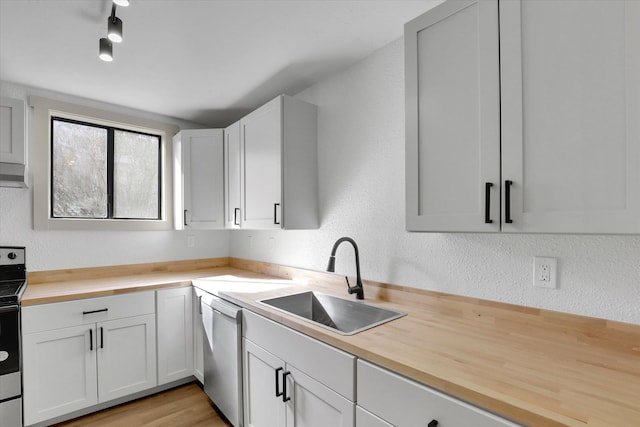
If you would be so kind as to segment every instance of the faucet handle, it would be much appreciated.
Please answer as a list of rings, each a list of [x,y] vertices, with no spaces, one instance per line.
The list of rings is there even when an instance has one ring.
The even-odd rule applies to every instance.
[[[345,276],[346,284],[347,282],[348,293],[351,294],[357,294],[357,299],[364,299],[363,289],[361,285],[351,286],[350,285],[349,281],[347,276]]]

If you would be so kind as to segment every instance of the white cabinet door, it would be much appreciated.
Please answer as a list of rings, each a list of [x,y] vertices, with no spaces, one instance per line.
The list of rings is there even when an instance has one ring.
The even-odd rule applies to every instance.
[[[240,124],[242,163],[242,202],[241,211],[243,228],[281,228],[282,173],[282,97],[278,97],[241,119]]]
[[[277,393],[282,391],[282,371],[285,366],[285,362],[247,339],[243,339],[244,389],[244,421],[246,427],[285,427],[285,405],[281,396],[277,396]]]
[[[497,0],[448,1],[405,25],[406,95],[406,223],[408,231],[425,231],[496,232],[500,230],[500,123],[498,13]]]
[[[287,363],[286,370],[286,378],[287,388],[285,399],[290,398],[287,402],[286,427],[354,427],[355,404]]]
[[[157,310],[158,364],[158,384],[160,385],[193,375],[194,358],[193,351],[193,305],[192,286],[186,287],[160,290],[156,291]]]
[[[224,189],[225,203],[225,228],[239,228],[241,219],[241,154],[241,147],[240,122],[236,122],[224,130],[224,147],[225,185]]]
[[[317,106],[283,95],[277,97],[240,120],[241,188],[240,224],[242,228],[266,229],[271,228],[298,229],[310,229],[319,227],[318,210],[317,133]]]
[[[0,162],[12,163],[23,165],[26,163],[25,138],[25,104],[23,100],[2,97],[0,100]]]
[[[29,425],[97,404],[96,335],[95,324],[91,324],[23,335],[24,424]]]
[[[192,308],[193,312],[193,337],[194,343],[193,347],[194,357],[193,356],[194,364],[194,375],[201,384],[204,384],[204,331],[200,301],[200,299],[192,289],[193,300],[193,304]]]
[[[176,229],[215,229],[224,228],[224,213],[223,209],[224,197],[223,189],[224,175],[223,140],[223,129],[203,129],[201,130],[184,130],[175,135],[173,140],[174,160],[174,220]]]
[[[152,314],[97,323],[97,334],[98,384],[99,401],[104,402],[150,388],[157,385],[156,364],[156,340],[155,315]]]
[[[640,233],[640,24],[640,1],[576,1],[558,0],[553,2],[539,1],[503,1],[500,6],[503,180],[511,180],[510,215],[513,222],[504,224],[503,231],[515,232]]]

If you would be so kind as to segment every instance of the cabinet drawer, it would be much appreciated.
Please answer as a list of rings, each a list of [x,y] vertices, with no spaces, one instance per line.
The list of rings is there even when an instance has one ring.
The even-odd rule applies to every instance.
[[[407,379],[389,371],[373,365],[362,360],[358,360],[357,367],[357,375],[358,405],[397,427],[408,427],[425,426],[433,420],[438,420],[438,425],[455,427],[459,426],[490,427],[516,427],[516,424],[423,385]]]
[[[31,306],[22,307],[22,330],[24,334],[111,320],[135,316],[155,313],[155,302],[153,290],[143,292],[136,292],[114,296],[101,297]]]
[[[299,369],[349,400],[355,401],[355,356],[342,351],[321,342],[249,311],[243,309],[243,336]]]

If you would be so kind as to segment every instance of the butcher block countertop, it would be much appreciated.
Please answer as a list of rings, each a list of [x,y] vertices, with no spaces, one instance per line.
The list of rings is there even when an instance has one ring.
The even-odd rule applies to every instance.
[[[640,427],[640,326],[410,288],[364,280],[365,302],[405,312],[406,316],[351,336],[344,336],[256,302],[262,299],[310,290],[349,298],[343,276],[232,258],[216,259],[29,273],[29,285],[22,301],[23,305],[29,305],[177,286],[189,286],[194,280],[231,301],[273,320],[362,358],[528,426],[601,426]]]

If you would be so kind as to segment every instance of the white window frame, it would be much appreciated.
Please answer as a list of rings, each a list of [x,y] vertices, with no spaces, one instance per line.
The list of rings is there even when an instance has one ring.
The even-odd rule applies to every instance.
[[[31,141],[33,149],[34,230],[105,230],[122,231],[173,230],[173,219],[172,168],[171,137],[179,130],[176,126],[151,120],[45,98],[29,96],[29,104],[33,109],[33,137]],[[55,218],[51,216],[51,117],[59,117],[139,132],[158,135],[161,139],[161,165],[162,174],[160,178],[161,192],[161,219],[99,219],[77,218]]]

